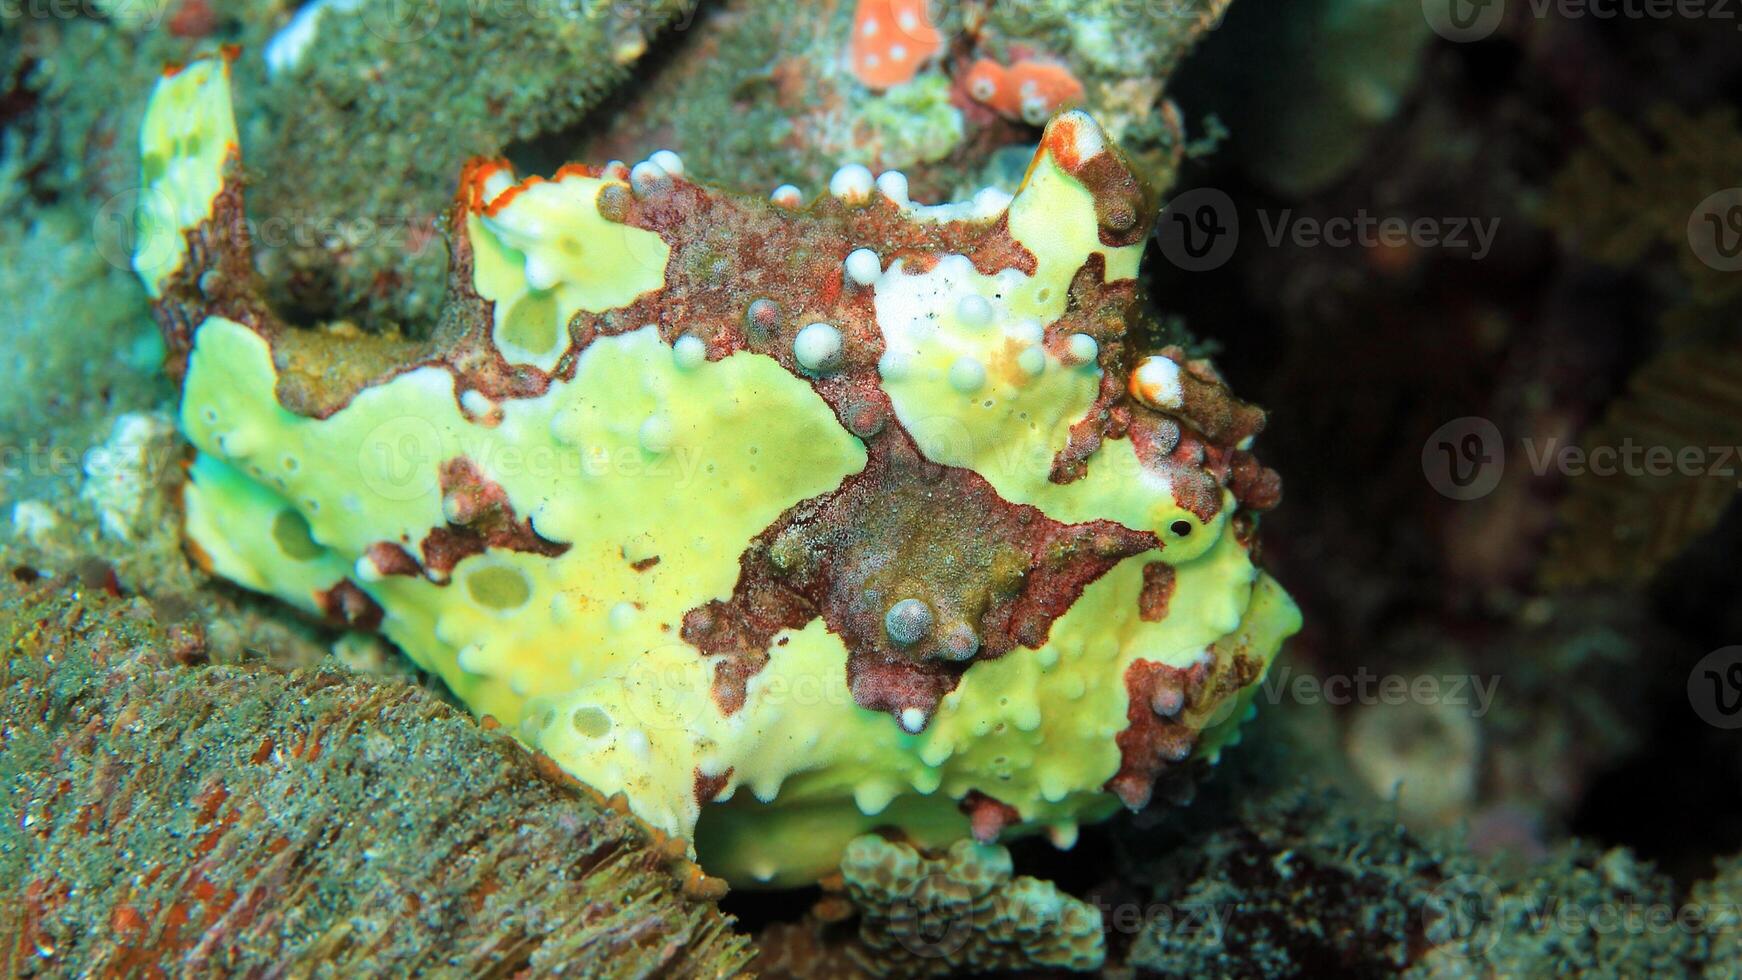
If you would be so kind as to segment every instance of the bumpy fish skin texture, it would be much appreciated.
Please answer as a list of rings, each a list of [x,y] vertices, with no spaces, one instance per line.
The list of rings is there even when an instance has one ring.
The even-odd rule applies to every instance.
[[[1068,847],[1080,823],[1145,805],[1164,770],[1215,756],[1234,738],[1257,683],[1300,616],[1255,560],[1257,514],[1278,502],[1279,481],[1249,453],[1265,416],[1234,397],[1209,365],[1170,348],[1141,361],[1127,339],[1139,315],[1138,267],[1154,212],[1151,196],[1087,114],[1055,117],[1019,193],[934,208],[911,203],[899,175],[847,170],[808,208],[718,194],[685,179],[677,154],[520,179],[500,160],[471,163],[449,216],[452,260],[446,313],[430,340],[287,326],[258,298],[236,176],[239,151],[186,155],[188,126],[233,134],[223,63],[205,61],[161,81],[142,134],[151,193],[164,195],[176,245],[143,239],[141,263],[182,389],[181,427],[198,452],[184,496],[189,543],[216,574],[336,621],[379,630],[462,699],[662,831],[694,841],[705,868],[739,883],[795,884],[832,872],[850,839],[892,827],[923,848],[1042,832]]]

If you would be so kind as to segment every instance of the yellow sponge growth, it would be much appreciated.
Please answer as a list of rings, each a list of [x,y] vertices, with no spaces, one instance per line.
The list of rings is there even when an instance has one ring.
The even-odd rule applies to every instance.
[[[551,181],[535,180],[517,186],[504,166],[487,164],[488,173],[478,175],[480,194],[487,196],[479,213],[468,215],[466,232],[474,250],[474,283],[480,296],[494,304],[494,340],[509,360],[551,370],[568,345],[568,322],[579,312],[599,313],[622,306],[663,285],[670,249],[657,235],[610,220],[604,214],[612,195],[627,196],[628,181],[603,179],[578,172],[563,172]]]
[[[1224,534],[1208,556],[1181,567],[1175,599],[1183,608],[1160,623],[1143,622],[1137,615],[1143,565],[1157,555],[1132,557],[1096,582],[1054,626],[1049,642],[1037,649],[1021,649],[971,667],[922,733],[909,735],[887,717],[856,708],[841,687],[813,698],[787,696],[776,700],[770,721],[779,737],[762,743],[771,755],[753,758],[752,799],[737,798],[707,814],[700,827],[703,865],[719,873],[789,884],[827,874],[850,839],[884,825],[899,827],[922,846],[940,847],[970,834],[970,820],[959,803],[976,790],[1017,809],[1022,826],[1068,844],[1081,823],[1103,819],[1120,805],[1103,787],[1120,770],[1121,756],[1114,737],[1126,727],[1127,689],[1115,681],[1138,659],[1190,669],[1225,637],[1238,632],[1267,665],[1285,637],[1299,629],[1299,611],[1252,564],[1230,534]],[[845,650],[816,650],[825,637],[800,635],[774,655],[770,689],[797,691],[803,677],[836,674],[845,668]],[[1230,710],[1221,703],[1197,709],[1219,722]],[[1203,751],[1213,753],[1221,743],[1205,743]]]
[[[767,358],[748,353],[686,367],[650,328],[601,340],[582,354],[576,377],[543,397],[504,403],[500,423],[489,428],[466,417],[445,371],[423,368],[366,391],[328,419],[295,416],[275,401],[277,377],[266,341],[239,324],[214,317],[199,329],[182,400],[182,428],[203,455],[189,492],[190,532],[218,529],[209,553],[263,561],[241,574],[218,562],[224,575],[308,606],[304,579],[276,575],[288,555],[263,517],[262,494],[305,520],[311,541],[342,558],[337,566],[389,611],[382,629],[425,667],[441,675],[474,708],[513,725],[529,714],[528,701],[641,666],[660,649],[682,649],[674,631],[685,609],[730,593],[745,542],[795,502],[833,488],[865,462],[862,446],[838,426],[814,391]],[[453,503],[441,486],[440,463],[466,459],[508,494],[544,538],[571,544],[561,557],[494,551],[460,560],[447,583],[385,574],[367,554],[375,542],[417,543],[448,522]],[[670,672],[698,677],[692,688],[707,693],[705,665],[691,650]],[[257,482],[240,494],[231,476],[243,472]]]
[[[157,85],[142,124],[140,143],[142,159],[141,194],[136,213],[134,268],[154,298],[161,294],[164,281],[182,265],[187,253],[186,233],[209,217],[231,161],[239,157],[238,139],[231,105],[228,59],[213,57],[168,72]]]

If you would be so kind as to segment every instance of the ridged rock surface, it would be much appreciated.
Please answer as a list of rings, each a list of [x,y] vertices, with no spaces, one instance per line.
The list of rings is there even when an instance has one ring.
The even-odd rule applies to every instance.
[[[0,972],[9,975],[401,975],[428,971],[478,976],[575,971],[623,976],[719,976],[739,972],[749,948],[711,904],[688,897],[711,884],[633,821],[556,773],[556,769],[414,685],[387,683],[334,669],[291,672],[205,664],[197,630],[160,628],[150,606],[18,569],[0,581],[0,720]]]

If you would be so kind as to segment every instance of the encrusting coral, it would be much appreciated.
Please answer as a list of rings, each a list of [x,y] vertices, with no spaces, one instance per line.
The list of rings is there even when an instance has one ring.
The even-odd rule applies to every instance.
[[[1010,853],[1001,846],[966,840],[955,842],[943,857],[929,858],[908,845],[868,834],[851,842],[843,855],[842,871],[846,892],[861,912],[859,964],[873,976],[902,977],[944,976],[1017,969],[1050,968],[1082,972],[1098,969],[1106,960],[1101,915],[1096,908],[1060,892],[1053,884],[1028,877],[1013,877]]]
[[[1181,761],[1216,758],[1299,613],[1255,561],[1257,514],[1277,503],[1280,482],[1248,452],[1265,416],[1234,397],[1209,365],[1172,348],[1140,359],[1126,341],[1141,323],[1137,270],[1154,211],[1149,194],[1089,116],[1071,112],[1053,119],[1020,192],[930,208],[911,202],[903,175],[844,167],[826,196],[804,209],[716,194],[688,180],[676,154],[517,180],[502,161],[473,161],[448,218],[453,234],[448,304],[430,340],[286,326],[260,298],[243,223],[225,62],[207,59],[167,74],[154,96],[141,140],[151,209],[138,257],[182,392],[181,427],[199,451],[184,498],[189,542],[217,574],[341,623],[380,630],[464,700],[660,830],[696,843],[704,867],[733,881],[794,884],[831,872],[853,837],[891,827],[924,848],[1044,831],[1068,847],[1079,823],[1147,804],[1156,775]]]

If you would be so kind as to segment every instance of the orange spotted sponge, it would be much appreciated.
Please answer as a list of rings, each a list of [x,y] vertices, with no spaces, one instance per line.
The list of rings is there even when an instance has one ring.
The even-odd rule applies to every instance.
[[[857,7],[849,55],[852,72],[861,82],[872,89],[883,90],[911,81],[925,63],[942,48],[942,36],[932,22],[927,0],[860,0]]]
[[[1026,59],[1006,67],[990,59],[980,59],[969,70],[964,83],[970,97],[1008,118],[1024,121],[1032,125],[1042,125],[1060,110],[1082,103],[1085,95],[1083,84],[1064,66],[1047,61]]]

